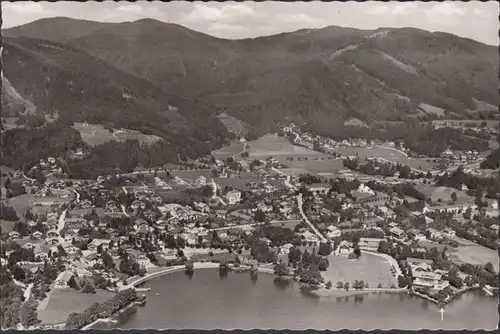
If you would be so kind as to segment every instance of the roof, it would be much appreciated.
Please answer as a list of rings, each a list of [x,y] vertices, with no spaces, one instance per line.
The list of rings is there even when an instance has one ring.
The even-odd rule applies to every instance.
[[[405,260],[409,263],[416,263],[414,264],[420,263],[433,264],[433,260],[427,259],[421,259],[409,257]]]
[[[60,276],[58,278],[59,281],[63,281],[67,283],[74,275],[71,271],[67,270],[60,274]]]

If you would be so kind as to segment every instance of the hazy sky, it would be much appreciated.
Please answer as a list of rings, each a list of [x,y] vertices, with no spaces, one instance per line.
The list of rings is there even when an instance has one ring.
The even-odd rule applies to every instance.
[[[107,1],[103,3],[93,2],[2,2],[3,28],[21,25],[41,18],[59,16],[107,22],[117,22],[132,21],[147,17],[166,22],[176,23],[214,36],[226,38],[239,38],[254,37],[292,31],[304,28],[319,28],[330,25],[334,25],[366,29],[373,29],[381,27],[414,27],[431,31],[442,31],[477,40],[492,45],[499,45],[498,32],[500,27],[498,19],[499,6],[496,1],[485,2],[473,1],[469,2],[449,1],[424,3],[420,2],[325,2],[300,2],[290,3],[266,1],[261,3],[249,2],[166,2],[117,2]]]

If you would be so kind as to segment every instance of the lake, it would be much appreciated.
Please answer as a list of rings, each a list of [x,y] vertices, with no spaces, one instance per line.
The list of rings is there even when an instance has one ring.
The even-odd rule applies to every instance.
[[[470,292],[459,297],[445,308],[443,322],[435,305],[419,298],[403,294],[373,294],[354,297],[319,297],[300,290],[297,283],[283,284],[275,284],[273,275],[259,273],[256,280],[247,273],[229,273],[222,277],[216,269],[200,269],[189,278],[183,271],[156,278],[145,283],[144,287],[151,287],[151,291],[147,293],[147,304],[122,317],[119,328],[124,329],[281,329],[303,330],[307,329],[332,330],[348,329],[352,330],[393,329],[413,330],[422,329],[453,329],[458,330],[495,329],[498,323],[498,297],[487,297],[482,291]]]

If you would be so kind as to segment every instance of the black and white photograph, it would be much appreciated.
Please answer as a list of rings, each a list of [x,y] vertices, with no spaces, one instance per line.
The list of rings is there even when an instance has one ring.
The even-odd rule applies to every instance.
[[[410,330],[499,330],[499,230],[500,164],[499,1],[384,1],[302,2],[100,1],[1,1],[0,244],[0,330],[183,330]]]

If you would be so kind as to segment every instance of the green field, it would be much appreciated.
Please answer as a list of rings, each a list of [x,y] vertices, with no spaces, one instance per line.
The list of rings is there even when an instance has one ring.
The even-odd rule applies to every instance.
[[[486,122],[486,127],[484,128],[498,129],[498,121],[494,120],[485,120],[487,121],[479,120],[435,120],[431,122],[434,124],[432,125],[441,126],[461,127],[465,127],[465,124],[472,123],[476,124],[478,128],[482,122]]]
[[[378,147],[369,148],[365,147],[357,147],[339,148],[335,150],[343,156],[354,156],[358,155],[361,158],[381,158],[389,160],[396,159],[406,158],[406,155],[402,152],[398,150],[392,148],[382,147],[378,146]]]
[[[468,240],[463,239],[456,237],[458,238],[452,238],[460,244],[457,248],[449,251],[449,256],[451,260],[460,263],[468,263],[474,265],[485,265],[490,261],[498,274],[499,268],[498,253],[494,250],[480,245],[475,243]]]
[[[328,256],[329,264],[327,271],[321,273],[326,281],[331,281],[334,287],[338,281],[349,282],[351,287],[355,280],[362,280],[372,288],[376,288],[380,282],[383,288],[390,288],[394,283],[397,287],[397,282],[392,275],[390,271],[391,267],[387,260],[382,257],[370,254],[363,253],[361,257],[357,260],[350,261],[345,256]]]
[[[306,157],[323,155],[323,154],[301,146],[293,145],[288,139],[271,134],[268,134],[256,140],[248,142],[248,151],[251,157],[260,159],[265,158],[270,156],[274,157],[281,156],[302,156]]]
[[[319,156],[308,157],[305,161],[302,157],[299,161],[296,156],[293,161],[287,160],[285,156],[281,156],[274,158],[282,164],[290,168],[293,173],[293,169],[300,170],[305,170],[314,173],[334,173],[344,169],[346,169],[343,165],[342,159],[335,159],[329,155],[323,155]]]
[[[16,210],[18,217],[24,217],[24,215],[27,209],[32,207],[33,205],[32,204],[34,200],[34,197],[30,194],[24,194],[19,196],[18,196],[7,199],[2,199],[2,204],[13,207]]]
[[[241,121],[224,113],[223,113],[217,117],[219,118],[219,119],[224,125],[228,131],[233,133],[239,137],[245,137],[248,133],[248,131],[245,124]]]
[[[111,292],[98,289],[96,294],[87,294],[76,291],[72,289],[55,289],[49,293],[49,295],[46,307],[38,310],[38,316],[42,323],[43,324],[52,324],[65,322],[69,314],[75,312],[82,312],[96,302],[104,302],[110,299],[115,294]]]
[[[226,159],[234,156],[244,151],[244,143],[241,142],[237,140],[233,140],[229,145],[221,148],[217,150],[215,150],[211,153],[214,158],[220,160],[226,160]]]
[[[457,198],[457,204],[474,203],[474,197],[467,195],[465,191],[458,190],[454,188],[448,187],[438,187],[426,185],[417,185],[415,188],[424,194],[428,198],[430,197],[434,202],[438,202],[439,199],[441,202],[446,203],[451,200],[451,194],[456,192]]]
[[[161,138],[153,135],[145,135],[137,131],[133,130],[117,130],[114,134],[107,130],[101,125],[78,123],[74,123],[73,128],[78,131],[79,131],[83,141],[89,145],[94,146],[102,144],[109,141],[117,141],[119,142],[129,140],[137,140],[143,143],[147,144],[151,144],[155,142]]]

